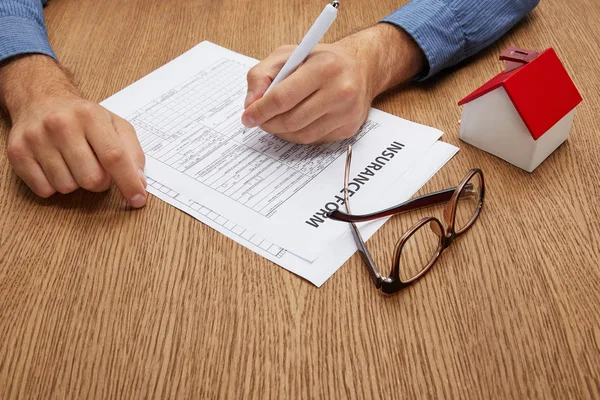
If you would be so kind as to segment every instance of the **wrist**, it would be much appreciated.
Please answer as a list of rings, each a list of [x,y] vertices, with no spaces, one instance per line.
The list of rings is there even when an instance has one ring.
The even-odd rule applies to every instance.
[[[48,56],[35,54],[15,58],[0,67],[0,101],[7,110],[13,122],[27,110],[45,102],[50,98],[59,97],[79,97],[78,92],[67,72],[54,60]]]
[[[341,40],[337,43],[355,48],[354,55],[362,65],[373,98],[391,88],[412,79],[426,67],[427,61],[424,54],[412,37],[402,29],[387,23],[380,23]]]

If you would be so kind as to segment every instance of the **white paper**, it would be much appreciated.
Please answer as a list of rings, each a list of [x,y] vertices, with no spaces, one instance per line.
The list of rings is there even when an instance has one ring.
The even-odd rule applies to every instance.
[[[310,262],[293,254],[263,238],[259,235],[231,221],[149,177],[148,181],[149,185],[148,191],[157,197],[181,210],[258,254],[288,270],[306,279],[319,287],[340,268],[354,253],[357,249],[349,224],[335,221],[329,222],[340,224],[345,228],[343,234],[335,241],[335,245],[326,250],[314,261]],[[363,209],[353,206],[353,212],[358,213],[372,212],[396,205],[409,199],[415,193],[457,152],[458,148],[443,142],[437,142],[396,182],[390,186],[386,196],[381,197],[371,208]],[[365,224],[361,224],[359,228],[366,241],[390,218],[385,218]],[[405,232],[399,232],[399,237]],[[381,268],[387,270],[387,265]]]
[[[353,196],[353,205],[357,208],[369,204],[387,192],[389,182],[394,182],[437,141],[442,132],[372,109],[368,120],[356,136],[345,141],[319,146],[294,145],[257,129],[245,129],[241,123],[246,86],[246,73],[257,61],[208,42],[204,42],[103,102],[105,107],[130,121],[135,128],[146,156],[146,173],[158,182],[167,183],[171,190],[212,210],[237,225],[246,227],[267,240],[309,261],[315,260],[326,245],[344,232],[345,227],[325,219],[319,224],[319,213],[340,206],[346,144],[353,143],[353,172],[357,190]]]

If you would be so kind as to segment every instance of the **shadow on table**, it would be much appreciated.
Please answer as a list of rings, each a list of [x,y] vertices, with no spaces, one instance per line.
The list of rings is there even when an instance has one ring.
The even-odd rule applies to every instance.
[[[107,191],[99,193],[90,192],[83,189],[79,189],[69,194],[64,194],[56,193],[48,198],[42,198],[36,195],[23,183],[19,181],[14,189],[23,200],[33,205],[45,207],[55,207],[66,210],[78,210],[85,213],[93,213],[108,209],[116,211],[130,211],[134,209],[127,204],[114,185]]]

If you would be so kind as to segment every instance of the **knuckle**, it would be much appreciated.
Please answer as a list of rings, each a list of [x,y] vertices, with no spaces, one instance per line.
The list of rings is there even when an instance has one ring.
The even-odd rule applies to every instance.
[[[272,97],[272,101],[274,105],[277,109],[287,109],[289,104],[290,104],[290,96],[288,93],[282,92],[275,92]]]
[[[78,185],[74,182],[64,181],[65,182],[60,182],[56,183],[55,189],[60,193],[63,194],[67,194],[72,192],[78,189]]]
[[[260,71],[258,67],[256,66],[250,69],[247,74],[247,81],[250,82],[257,80],[260,76]]]
[[[282,121],[281,121],[283,129],[287,132],[293,132],[298,130],[301,125],[302,119],[298,114],[299,113],[289,113],[289,115],[286,115],[282,117]]]
[[[115,132],[120,135],[123,135],[130,136],[135,140],[137,141],[137,135],[134,127],[129,122],[125,120],[122,120],[115,124]]]
[[[294,50],[297,46],[295,45],[283,45],[276,49],[272,54],[275,55],[287,55],[293,52]]]
[[[322,69],[325,73],[330,75],[335,74],[339,72],[343,69],[343,65],[342,61],[339,57],[332,53],[323,53],[321,61]]]
[[[21,141],[16,140],[8,143],[7,148],[7,152],[9,161],[14,164],[19,162],[27,157],[27,147],[25,143]]]
[[[25,143],[30,146],[33,147],[37,146],[41,144],[43,139],[43,130],[42,128],[38,129],[36,128],[29,128],[24,131],[23,130],[22,138]]]
[[[65,112],[54,112],[49,114],[44,117],[43,124],[46,131],[55,135],[61,135],[65,133],[69,128],[72,123],[73,118],[69,113]]]
[[[352,100],[356,98],[358,94],[358,89],[356,85],[350,80],[343,80],[338,89],[338,97],[343,100]]]
[[[124,149],[120,147],[112,147],[103,151],[100,155],[100,159],[103,165],[113,165],[117,164],[123,160],[125,155]]]
[[[320,141],[327,137],[331,132],[331,129],[329,129],[322,127],[313,135],[313,142]]]
[[[76,107],[76,111],[79,116],[86,119],[90,118],[95,114],[97,110],[97,106],[96,104],[89,101],[81,101]]]
[[[106,182],[106,178],[105,174],[98,171],[96,171],[86,175],[82,177],[80,184],[81,187],[87,190],[99,190],[104,187]]]

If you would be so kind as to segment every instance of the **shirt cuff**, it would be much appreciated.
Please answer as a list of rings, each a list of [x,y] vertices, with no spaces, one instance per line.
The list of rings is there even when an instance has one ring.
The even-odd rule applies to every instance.
[[[40,27],[36,22],[26,18],[15,16],[4,16],[0,18],[0,62],[9,58],[17,55],[34,53],[47,55],[57,60],[57,58],[48,41],[46,33]]]
[[[379,22],[389,23],[403,29],[414,39],[425,55],[429,65],[427,70],[417,77],[417,80],[424,80],[434,75],[446,67],[456,64],[464,59],[464,51],[466,42],[462,28],[450,6],[442,0],[413,0]]]

